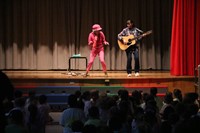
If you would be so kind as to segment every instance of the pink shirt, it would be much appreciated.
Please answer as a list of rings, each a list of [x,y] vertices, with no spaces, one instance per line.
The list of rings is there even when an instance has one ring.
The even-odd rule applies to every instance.
[[[101,30],[99,34],[100,35],[95,35],[94,32],[92,32],[89,34],[88,41],[88,45],[93,46],[93,48],[97,48],[98,49],[102,48],[105,43],[107,43],[106,39],[105,41],[105,36],[103,32]]]

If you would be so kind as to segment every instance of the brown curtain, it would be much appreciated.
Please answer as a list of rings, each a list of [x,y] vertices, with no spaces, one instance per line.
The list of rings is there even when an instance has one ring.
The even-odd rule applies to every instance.
[[[105,48],[105,58],[108,70],[125,70],[126,66],[126,56],[125,51],[120,50],[117,43],[117,34],[126,26],[125,23],[128,18],[132,19],[138,28],[144,31],[153,30],[153,34],[144,37],[140,45],[140,63],[141,69],[145,70],[150,68],[158,70],[169,70],[170,66],[170,47],[173,0],[0,0],[0,69],[25,69],[38,70],[61,69],[68,69],[68,58],[74,54],[80,54],[87,57],[89,60],[89,50],[87,44],[88,35],[91,31],[91,26],[95,23],[99,23],[102,27],[107,40],[111,45]],[[78,69],[85,69],[84,60],[72,60],[72,67]],[[97,56],[93,66],[93,70],[102,70],[98,57]]]

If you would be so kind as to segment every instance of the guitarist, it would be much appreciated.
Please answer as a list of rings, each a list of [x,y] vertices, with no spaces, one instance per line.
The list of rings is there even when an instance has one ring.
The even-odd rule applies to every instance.
[[[140,70],[139,61],[139,49],[137,45],[140,42],[138,41],[142,38],[138,38],[136,41],[136,44],[129,47],[124,51],[126,51],[127,59],[127,67],[126,65],[127,73],[128,75],[126,76],[131,77],[132,75],[132,54],[134,55],[135,65],[134,69],[135,73],[135,76],[139,76],[139,68]],[[124,39],[123,41],[123,36],[135,35],[133,36],[136,37],[142,34],[144,32],[136,27],[135,26],[132,20],[128,19],[126,23],[127,27],[122,30],[118,35],[118,39],[125,45],[128,45],[128,41],[127,43]]]

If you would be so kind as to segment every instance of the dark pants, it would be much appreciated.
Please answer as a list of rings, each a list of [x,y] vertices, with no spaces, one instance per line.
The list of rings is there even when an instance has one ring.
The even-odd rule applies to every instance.
[[[138,73],[140,68],[139,65],[139,51],[138,47],[131,47],[133,48],[128,48],[126,51],[127,59],[127,63],[126,70],[127,68],[127,73],[130,74],[132,73],[132,53],[134,56],[135,64],[134,68],[135,74],[137,71]]]

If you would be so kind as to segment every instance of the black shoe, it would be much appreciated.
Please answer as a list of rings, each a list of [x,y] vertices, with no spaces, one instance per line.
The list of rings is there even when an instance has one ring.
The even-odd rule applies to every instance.
[[[89,76],[88,72],[84,73],[83,72],[82,76],[85,77]]]
[[[106,77],[108,77],[108,73],[106,72],[104,73]]]

